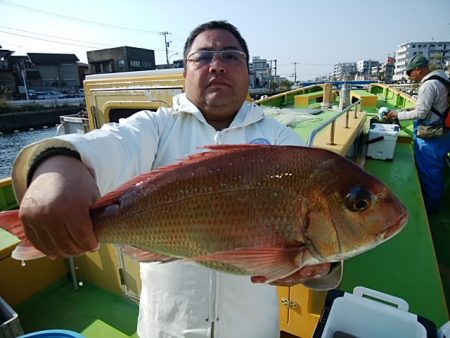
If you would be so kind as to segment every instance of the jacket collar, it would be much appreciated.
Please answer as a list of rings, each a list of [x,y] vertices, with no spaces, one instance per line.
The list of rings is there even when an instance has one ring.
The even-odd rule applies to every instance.
[[[255,104],[247,101],[245,101],[237,113],[231,124],[229,128],[245,127],[249,125],[257,122],[264,118],[265,114],[262,108]],[[207,122],[202,113],[187,97],[185,93],[174,96],[173,101],[173,107],[175,111],[174,114],[191,114],[203,123],[207,123]]]
[[[427,79],[434,75],[440,76],[441,77],[446,80],[448,80],[448,78],[446,74],[443,70],[433,70],[435,71],[431,71],[430,73],[423,77],[421,81],[419,82],[421,83],[425,82]]]

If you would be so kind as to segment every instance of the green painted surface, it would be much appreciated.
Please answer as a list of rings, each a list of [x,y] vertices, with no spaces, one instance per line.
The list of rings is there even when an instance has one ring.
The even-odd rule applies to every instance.
[[[9,184],[2,184],[0,187],[0,210],[8,210],[17,208],[17,202],[11,185]]]
[[[334,117],[337,113],[334,111],[325,111],[317,115],[314,115],[311,120],[305,120],[300,122],[294,126],[294,129],[302,138],[306,142],[314,129],[326,121]],[[318,108],[311,105],[310,104],[309,108]]]
[[[137,337],[136,330],[138,311],[138,305],[124,297],[107,292],[92,285],[83,285],[78,291],[74,290],[72,283],[64,280],[56,284],[15,307],[23,328],[26,333],[50,329],[66,329],[81,333],[88,338],[112,338]]]
[[[353,90],[352,88],[351,92],[362,96],[376,96],[376,95],[365,90]]]
[[[344,276],[341,286],[344,291],[351,292],[355,286],[364,286],[405,299],[410,304],[410,311],[432,320],[435,324],[439,326],[448,321],[448,313],[431,235],[430,228],[424,206],[417,174],[415,169],[412,151],[410,144],[397,144],[393,162],[369,160],[365,168],[386,183],[399,197],[405,204],[409,213],[409,220],[404,230],[392,239],[372,250],[347,261],[344,268]]]
[[[450,250],[449,246],[450,242],[450,174],[450,168],[447,168],[446,176],[447,178],[446,183],[446,187],[443,204],[439,213],[429,215],[429,220],[434,244],[440,270],[441,277],[446,295],[447,306],[450,306]]]
[[[20,242],[17,237],[14,236],[2,229],[0,229],[0,252],[8,248],[18,244]],[[1,254],[0,257],[1,259]]]
[[[318,95],[323,95],[323,91],[321,90],[319,91],[311,92],[299,94],[298,94],[294,96],[309,97],[316,97]]]

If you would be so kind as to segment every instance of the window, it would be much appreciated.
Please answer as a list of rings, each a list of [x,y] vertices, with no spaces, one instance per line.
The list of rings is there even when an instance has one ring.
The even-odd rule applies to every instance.
[[[124,70],[125,68],[125,60],[119,60],[118,59],[117,64],[119,70]]]
[[[141,62],[138,60],[130,60],[130,67],[137,68],[139,68],[141,66]]]

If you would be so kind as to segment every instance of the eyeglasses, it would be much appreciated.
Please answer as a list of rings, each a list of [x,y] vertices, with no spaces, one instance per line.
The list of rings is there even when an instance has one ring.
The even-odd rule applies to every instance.
[[[193,62],[197,63],[202,66],[208,65],[212,63],[215,57],[220,59],[224,64],[229,65],[237,65],[241,64],[246,61],[247,58],[245,53],[241,51],[237,50],[203,50],[195,52],[188,55],[187,60]]]

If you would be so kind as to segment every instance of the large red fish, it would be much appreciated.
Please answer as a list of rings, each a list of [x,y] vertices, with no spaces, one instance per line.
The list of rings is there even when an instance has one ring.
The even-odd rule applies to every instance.
[[[134,178],[123,186],[101,198],[93,207],[91,214],[99,241],[123,245],[126,251],[141,261],[181,259],[194,260],[216,269],[262,277],[269,282],[291,275],[304,266],[342,260],[371,249],[399,232],[407,221],[407,211],[401,202],[384,184],[347,159],[327,150],[290,146],[268,146],[236,145],[207,147],[210,151],[194,155],[183,161]],[[22,240],[12,257],[24,260],[42,255],[26,239],[17,211],[0,213],[0,226],[18,236]]]

